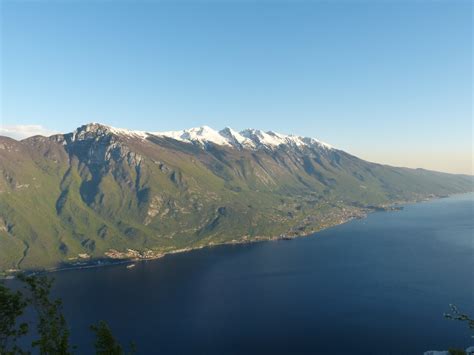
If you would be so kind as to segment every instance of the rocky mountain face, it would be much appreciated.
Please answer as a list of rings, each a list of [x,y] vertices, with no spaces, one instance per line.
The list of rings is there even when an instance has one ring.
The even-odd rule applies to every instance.
[[[174,132],[141,132],[118,129],[98,124],[87,124],[68,134],[45,137],[38,136],[19,141],[0,136],[0,270],[48,268],[94,259],[116,257],[151,257],[181,249],[224,243],[304,235],[364,214],[371,209],[404,201],[411,201],[473,190],[473,176],[447,174],[417,169],[398,168],[367,162],[314,139],[253,130],[238,132],[228,128],[218,132],[206,127]]]

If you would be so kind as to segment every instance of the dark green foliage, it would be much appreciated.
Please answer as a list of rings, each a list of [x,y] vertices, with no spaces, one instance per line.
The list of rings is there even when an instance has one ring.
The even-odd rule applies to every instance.
[[[50,292],[53,280],[49,279],[45,276],[30,276],[20,275],[19,279],[24,282],[28,294],[27,298],[27,302],[33,307],[37,314],[38,320],[37,330],[39,339],[33,341],[32,346],[38,348],[40,354],[56,354],[64,355],[71,354],[71,350],[69,342],[69,338],[70,334],[62,310],[62,304],[61,300],[50,300]]]
[[[458,349],[451,348],[447,350],[450,355],[466,355],[466,352],[462,349]]]
[[[28,332],[28,324],[24,323],[18,324],[18,319],[23,313],[27,305],[27,302],[20,291],[14,292],[9,289],[2,283],[0,283],[0,354],[10,355],[17,354],[22,354],[26,353],[17,345],[17,340]]]
[[[97,355],[122,355],[123,353],[122,347],[120,345],[116,340],[113,335],[108,325],[104,321],[100,321],[97,325],[92,325],[91,329],[96,335],[95,347]]]
[[[449,306],[451,310],[450,313],[445,313],[444,316],[446,319],[455,320],[463,322],[466,322],[469,328],[473,333],[473,339],[474,337],[474,319],[470,318],[467,314],[464,314],[460,312],[456,305],[452,304],[449,305]],[[448,351],[450,355],[465,355],[466,353],[464,350],[460,349],[450,348]]]
[[[473,333],[473,338],[474,336],[474,319],[473,319],[466,314],[461,313],[457,307],[456,305],[452,304],[448,305],[450,306],[451,312],[449,313],[445,313],[444,316],[446,319],[455,320],[463,322],[466,322],[469,328]]]
[[[19,339],[31,330],[27,323],[19,323],[19,318],[29,306],[36,312],[36,331],[39,339],[33,341],[31,345],[35,352],[44,355],[67,355],[72,354],[75,347],[70,344],[70,333],[64,316],[62,312],[62,303],[60,299],[50,300],[50,293],[53,281],[45,276],[28,276],[21,274],[17,276],[24,286],[21,291],[12,291],[0,282],[0,355],[30,354],[32,350],[24,350],[18,344]],[[121,346],[114,337],[106,322],[102,321],[90,327],[96,334],[95,348],[98,355],[120,355],[124,354]],[[135,354],[135,348],[133,343],[129,354]]]

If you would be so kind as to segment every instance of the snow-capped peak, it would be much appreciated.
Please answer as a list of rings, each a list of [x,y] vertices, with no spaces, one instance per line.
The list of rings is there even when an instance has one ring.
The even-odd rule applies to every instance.
[[[140,138],[144,139],[150,135],[143,131],[129,130],[127,129],[117,128],[109,126],[94,122],[87,124],[82,126],[76,129],[72,134],[72,139],[75,140],[82,139],[88,134],[92,133],[96,133],[104,134],[111,133],[117,135],[130,137],[135,138]]]
[[[269,131],[270,132],[265,132],[261,130],[252,129],[248,129],[241,132],[242,135],[252,140],[259,146],[275,147],[286,143],[284,138],[286,136]]]
[[[219,132],[222,136],[226,138],[230,144],[239,146],[243,148],[255,148],[255,142],[253,141],[249,138],[244,136],[239,132],[236,131],[229,127],[225,128]]]
[[[219,145],[225,145],[230,146],[228,139],[222,135],[217,131],[207,126],[202,126],[200,127],[192,128],[179,131],[155,132],[151,133],[154,135],[167,137],[186,142],[213,143]]]
[[[131,130],[112,127],[96,123],[91,123],[80,127],[72,133],[73,140],[77,139],[81,139],[92,132],[103,134],[109,133],[130,138],[136,138],[145,139],[151,136],[165,137],[188,143],[196,143],[204,146],[210,143],[222,146],[234,147],[240,149],[258,149],[262,148],[273,149],[283,145],[294,147],[315,146],[331,149],[330,145],[319,141],[313,138],[282,134],[271,131],[266,132],[261,130],[253,129],[247,129],[239,132],[227,127],[219,131],[207,126],[203,126],[176,131],[150,132]]]

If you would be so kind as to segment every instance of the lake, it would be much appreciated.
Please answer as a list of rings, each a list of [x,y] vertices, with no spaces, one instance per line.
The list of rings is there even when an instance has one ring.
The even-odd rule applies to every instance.
[[[402,211],[372,213],[364,220],[355,220],[308,237],[293,240],[217,247],[167,256],[161,259],[138,263],[131,269],[118,265],[89,269],[62,271],[53,274],[56,279],[54,294],[64,299],[64,310],[73,334],[72,339],[82,353],[90,352],[93,339],[88,325],[102,319],[106,320],[122,343],[136,342],[139,354],[204,353],[209,354],[250,353],[419,354],[427,350],[466,347],[474,343],[466,324],[444,319],[443,314],[453,302],[462,310],[474,316],[474,194],[468,194],[406,206]]]

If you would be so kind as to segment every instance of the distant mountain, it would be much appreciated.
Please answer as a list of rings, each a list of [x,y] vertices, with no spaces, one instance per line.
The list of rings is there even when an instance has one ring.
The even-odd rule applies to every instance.
[[[399,168],[367,162],[315,139],[250,129],[239,132],[226,128],[218,132],[206,126],[173,132],[145,132],[124,130],[93,123],[78,128],[74,132],[48,137],[36,136],[19,141],[0,136],[0,270],[17,269],[51,268],[103,258],[154,257],[161,253],[222,243],[248,241],[258,239],[285,238],[311,233],[397,202],[414,201],[473,190],[473,176],[454,175],[417,169]]]
[[[220,146],[226,146],[241,149],[258,150],[263,148],[274,149],[282,145],[286,145],[292,147],[307,147],[314,146],[330,148],[332,146],[312,138],[290,135],[279,134],[271,131],[267,132],[260,130],[252,129],[248,129],[238,132],[228,127],[220,131],[217,131],[207,126],[203,126],[179,131],[157,132],[153,132],[137,131],[115,128],[95,123],[91,123],[77,129],[73,134],[73,140],[91,130],[101,129],[113,134],[120,135],[126,137],[147,139],[151,137],[156,137],[169,138],[183,142],[204,145],[212,144]]]

